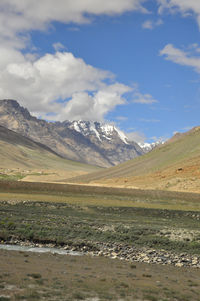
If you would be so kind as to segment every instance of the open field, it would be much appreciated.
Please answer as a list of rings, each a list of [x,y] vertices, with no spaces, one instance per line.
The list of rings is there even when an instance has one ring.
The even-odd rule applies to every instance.
[[[24,181],[28,182],[57,183],[61,183],[66,182],[66,179],[70,177],[86,174],[95,170],[98,170],[99,168],[79,163],[65,160],[66,159],[61,159],[64,160],[60,162],[60,169],[53,169],[37,168],[31,169],[33,168],[12,168],[14,167],[8,168],[0,168],[0,181]]]
[[[144,190],[140,189],[132,189],[82,185],[44,183],[22,182],[16,182],[4,181],[0,183],[0,200],[24,200],[56,202],[63,202],[76,205],[91,205],[96,206],[119,207],[139,207],[148,208],[193,211],[200,211],[200,194],[194,193],[175,192],[167,191]]]
[[[151,265],[143,263],[136,263],[132,264],[128,262],[100,257],[93,257],[87,256],[75,257],[66,255],[36,254],[31,253],[0,250],[0,300],[4,301],[9,300],[63,300],[67,301],[74,300],[100,301],[107,300],[111,300],[115,301],[120,300],[139,301],[143,300],[150,301],[200,301],[200,285],[199,270],[182,268],[177,268],[170,266],[165,266]]]

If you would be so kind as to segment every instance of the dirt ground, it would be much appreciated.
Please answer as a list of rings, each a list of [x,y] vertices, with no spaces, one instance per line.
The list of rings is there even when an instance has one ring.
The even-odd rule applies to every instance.
[[[190,167],[178,170],[177,168],[171,168],[161,171],[140,176],[129,177],[123,178],[103,179],[96,182],[91,182],[88,184],[96,186],[98,185],[100,186],[130,188],[136,189],[165,190],[172,191],[189,192],[200,193],[200,176],[199,165],[192,168],[194,166],[190,166]],[[197,167],[199,168],[197,172]]]
[[[25,252],[0,250],[0,300],[86,300],[90,301],[107,300],[134,300],[139,301],[143,300],[160,301],[174,300],[183,301],[195,301],[200,300],[200,270],[193,268],[180,268],[169,266],[153,265],[142,263],[134,263],[101,257],[60,255],[56,255],[48,253],[44,254]]]
[[[28,182],[37,182],[56,183],[61,183],[65,182],[65,179],[81,175],[86,174],[87,174],[87,172],[81,171],[74,171],[68,170],[70,171],[54,170],[45,170],[39,171],[41,170],[35,170],[35,171],[25,176],[22,180]]]

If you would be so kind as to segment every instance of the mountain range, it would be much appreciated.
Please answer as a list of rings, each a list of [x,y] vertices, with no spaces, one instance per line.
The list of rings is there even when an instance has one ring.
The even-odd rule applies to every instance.
[[[100,169],[98,167],[65,159],[63,158],[46,146],[40,143],[34,141],[2,126],[0,126],[0,179],[8,178],[12,176],[22,178],[20,177],[28,176],[30,180],[34,180],[37,181],[40,175],[40,180],[46,181],[47,177],[51,181],[56,181],[65,178],[87,173],[90,173]]]
[[[19,171],[24,181],[40,181],[66,183],[69,182],[94,185],[115,186],[145,189],[168,190],[200,192],[200,127],[198,126],[185,133],[177,133],[170,139],[164,143],[154,144],[152,150],[152,145],[146,144],[141,145],[142,149],[137,143],[128,140],[125,134],[112,125],[96,122],[77,120],[79,121],[49,122],[37,118],[31,115],[28,110],[19,105],[19,103],[13,100],[0,100],[0,179],[1,177],[1,172],[5,174],[7,168],[10,168],[10,173],[15,175]],[[109,168],[100,168],[100,166],[105,167]]]
[[[71,160],[103,167],[110,167],[144,154],[145,152],[135,141],[129,141],[123,132],[119,130],[113,125],[103,124],[98,122],[84,121],[81,120],[77,121],[51,122],[39,119],[31,115],[27,109],[22,107],[17,101],[8,99],[0,100],[0,125],[1,125],[7,128],[33,140],[36,142],[44,144],[52,150],[64,158]]]

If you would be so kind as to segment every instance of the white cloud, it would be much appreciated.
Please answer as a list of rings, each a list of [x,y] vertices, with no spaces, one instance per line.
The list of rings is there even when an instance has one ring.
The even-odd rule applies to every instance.
[[[155,136],[151,137],[148,139],[147,138],[143,132],[135,131],[127,133],[126,132],[126,136],[127,136],[129,140],[134,141],[138,143],[143,143],[148,142],[146,143],[158,142],[162,143],[169,139],[170,138],[166,136],[158,137]]]
[[[118,105],[125,104],[124,94],[133,91],[134,89],[123,84],[114,81],[114,77],[110,72],[96,68],[87,64],[81,58],[77,58],[71,53],[66,51],[63,45],[58,41],[53,44],[56,54],[45,54],[41,57],[37,54],[37,50],[31,43],[30,31],[35,30],[48,30],[54,21],[66,24],[79,25],[91,22],[95,16],[104,14],[110,16],[117,15],[134,10],[143,13],[148,13],[143,4],[148,0],[117,0],[113,1],[101,0],[57,0],[55,5],[55,0],[42,0],[38,1],[32,0],[0,0],[0,7],[0,99],[9,98],[16,99],[34,114],[41,117],[54,120],[77,119],[103,120],[108,112],[112,110]],[[134,92],[134,99],[140,99],[140,102],[146,103],[155,102],[149,94],[142,95],[138,90]],[[26,50],[22,52],[23,47]],[[28,49],[32,49],[28,53]]]
[[[110,72],[98,69],[86,64],[82,59],[74,57],[72,53],[66,52],[57,52],[54,54],[47,54],[40,58],[33,61],[28,59],[18,51],[9,51],[0,49],[0,67],[1,71],[0,76],[1,87],[0,92],[0,98],[12,98],[17,99],[32,112],[39,116],[46,118],[48,113],[57,112],[56,114],[47,118],[54,120],[77,119],[103,120],[105,115],[117,105],[121,104],[125,104],[125,99],[122,97],[124,93],[130,92],[131,88],[120,83],[106,84],[104,80],[111,81],[113,76]],[[62,103],[57,101],[55,100],[62,100]]]
[[[190,44],[188,47],[189,51],[191,49],[196,51],[198,54],[200,52],[200,48],[198,44],[196,43],[192,43],[194,44]]]
[[[92,15],[111,15],[121,14],[128,11],[136,10],[145,13],[148,11],[141,5],[147,0],[117,0],[113,1],[101,0],[56,0],[56,4],[54,0],[40,0],[39,2],[34,0],[0,0],[0,42],[3,41],[10,45],[17,47],[22,47],[26,44],[23,40],[29,38],[24,34],[31,30],[45,30],[52,21],[58,21],[66,24],[73,23],[81,24],[90,22]],[[17,37],[19,33],[24,35],[22,40],[22,35]]]
[[[151,104],[159,102],[156,99],[155,100],[151,94],[144,94],[140,92],[137,85],[134,85],[133,100],[132,98],[133,103],[147,104]]]
[[[160,51],[160,55],[165,57],[165,59],[171,61],[180,65],[187,66],[194,68],[196,72],[200,73],[200,56],[197,56],[196,53],[192,53],[188,51],[187,52],[174,47],[172,44],[168,44]],[[198,49],[198,45],[196,48]]]
[[[137,143],[144,143],[146,140],[147,139],[144,133],[136,131],[132,132],[126,133],[126,135],[130,141],[135,141]]]
[[[168,140],[170,136],[166,136],[168,135],[159,137],[156,136],[150,137],[150,140],[154,142],[158,142],[163,143]]]
[[[150,94],[141,93],[141,90],[140,92],[139,87],[137,83],[133,84],[132,101],[134,103],[145,104],[149,104],[158,103],[158,100],[154,99],[152,95]]]
[[[157,0],[157,1],[159,4],[159,13],[161,14],[166,10],[167,10],[171,13],[175,13],[179,12],[180,13],[184,16],[190,15],[194,15],[200,27],[200,1],[198,0]]]
[[[66,120],[64,119],[73,120],[77,120],[81,119],[86,120],[90,120],[103,121],[105,116],[108,112],[113,110],[117,105],[122,105],[126,103],[126,100],[122,96],[126,93],[130,92],[131,88],[120,83],[116,83],[111,85],[103,87],[97,91],[96,91],[91,94],[85,93],[87,92],[74,93],[69,101],[65,104],[60,112],[57,117],[58,120]]]
[[[142,24],[142,28],[146,29],[150,29],[150,30],[154,29],[154,28],[159,26],[163,24],[163,21],[160,19],[156,21],[148,20],[147,20]]]
[[[145,21],[142,25],[142,28],[147,29],[153,29],[153,22],[150,20]]]
[[[58,42],[56,43],[55,43],[52,45],[55,51],[58,51],[66,49],[66,48],[62,43]]]

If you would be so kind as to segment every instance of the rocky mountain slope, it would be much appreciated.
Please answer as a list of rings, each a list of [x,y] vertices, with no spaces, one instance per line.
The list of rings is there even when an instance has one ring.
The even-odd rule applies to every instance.
[[[121,164],[117,166],[109,168],[87,176],[87,177],[82,176],[71,180],[72,182],[97,184],[112,186],[118,186],[139,188],[146,189],[170,190],[183,191],[200,192],[200,127],[196,127],[185,133],[178,133],[165,143],[155,148],[150,152],[142,156]]]
[[[43,143],[57,153],[68,159],[104,167],[109,167],[131,159],[143,154],[144,152],[137,143],[128,140],[124,134],[115,127],[111,125],[104,125],[97,122],[82,121],[49,122],[38,119],[30,114],[28,110],[20,106],[18,102],[14,100],[0,100],[0,125],[8,128],[22,135],[30,138],[37,142]]]
[[[62,176],[67,177],[67,176],[78,175],[88,173],[97,170],[98,168],[93,166],[84,164],[77,162],[71,161],[63,158],[46,146],[40,143],[34,141],[2,126],[0,126],[0,179],[2,179],[6,176],[16,176],[16,174],[22,176],[33,175],[33,170],[36,177],[36,181],[40,181],[41,176],[45,173],[51,173],[50,171],[55,170],[58,174],[62,173]],[[54,174],[54,178],[58,178],[55,173]]]

